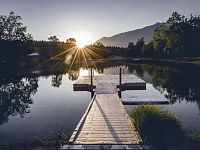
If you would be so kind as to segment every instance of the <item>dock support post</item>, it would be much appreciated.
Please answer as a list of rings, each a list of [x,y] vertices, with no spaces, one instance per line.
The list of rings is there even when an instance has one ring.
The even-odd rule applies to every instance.
[[[121,92],[122,88],[121,90],[122,86],[121,88],[122,82],[122,68],[120,67],[119,80],[119,96],[121,99]]]
[[[93,72],[91,67],[91,71],[89,72],[91,72],[90,76],[91,82],[91,90],[90,88],[91,92],[91,99],[94,95],[93,88]]]

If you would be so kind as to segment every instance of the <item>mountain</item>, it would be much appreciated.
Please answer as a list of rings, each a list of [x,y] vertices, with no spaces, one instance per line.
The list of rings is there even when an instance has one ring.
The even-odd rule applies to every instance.
[[[100,42],[104,44],[106,46],[112,46],[127,47],[129,42],[133,42],[136,43],[138,39],[144,37],[144,39],[146,43],[150,42],[151,39],[153,35],[154,30],[162,24],[158,22],[154,24],[153,25],[147,26],[143,28],[130,31],[122,33],[120,33],[110,37],[103,37],[95,42],[95,43]]]

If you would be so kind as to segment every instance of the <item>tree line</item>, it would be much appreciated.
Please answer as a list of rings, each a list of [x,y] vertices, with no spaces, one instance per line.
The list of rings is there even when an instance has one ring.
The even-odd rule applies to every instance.
[[[121,47],[105,46],[101,43],[97,43],[90,45],[90,48],[102,58],[106,58],[114,56],[131,57],[159,58],[166,58],[195,57],[200,57],[200,16],[194,16],[192,15],[188,18],[176,12],[173,12],[171,17],[165,22],[160,25],[154,32],[152,39],[149,43],[145,43],[144,37],[140,39],[135,43],[130,41],[126,48]],[[67,39],[66,42],[60,42],[58,38],[55,35],[48,38],[48,41],[33,41],[33,38],[31,34],[27,33],[27,27],[23,25],[21,16],[16,15],[14,12],[10,12],[8,16],[4,15],[0,15],[0,62],[11,62],[12,64],[16,64],[30,53],[37,52],[39,53],[42,60],[48,59],[73,47],[76,46],[76,39],[72,38]]]
[[[32,39],[33,39],[31,34],[27,33],[27,27],[22,25],[24,24],[21,22],[22,18],[11,11],[8,16],[4,15],[0,15],[0,61],[11,61],[15,63],[12,64],[17,64],[14,62],[18,61],[22,56],[27,55],[27,54],[32,52]]]
[[[94,46],[100,47],[104,47],[105,50],[107,50],[107,53],[111,53],[111,55],[117,55],[127,57],[131,57],[164,58],[169,58],[192,57],[199,57],[200,55],[200,16],[195,16],[191,15],[190,18],[186,18],[185,16],[181,15],[177,12],[173,12],[172,15],[166,22],[162,23],[159,27],[155,29],[152,39],[149,43],[145,43],[145,42],[144,38],[138,39],[137,43],[131,42],[129,42],[128,46],[125,48],[114,47],[106,46],[106,47],[101,43],[96,43],[96,45]]]
[[[166,23],[164,23],[159,27],[155,30],[151,43],[153,50],[158,54],[164,57],[195,57],[200,56],[200,16],[195,16],[191,15],[190,18],[186,18],[186,17],[176,12],[175,11],[169,19],[168,19]]]
[[[7,15],[0,15],[0,65],[3,63],[7,65],[15,67],[19,65],[20,62],[26,60],[24,61],[29,62],[31,61],[27,56],[32,53],[36,52],[39,53],[40,59],[43,60],[47,59],[75,46],[76,44],[76,39],[72,38],[67,39],[66,42],[60,42],[56,35],[50,36],[47,41],[37,41],[33,40],[33,36],[29,33],[27,33],[27,26],[24,26],[22,22],[22,17],[17,15],[12,11]]]

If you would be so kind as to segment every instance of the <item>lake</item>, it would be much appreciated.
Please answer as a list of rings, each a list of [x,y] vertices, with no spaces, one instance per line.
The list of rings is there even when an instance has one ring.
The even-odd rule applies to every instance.
[[[1,106],[0,111],[0,139],[6,141],[21,141],[33,138],[42,138],[53,134],[57,128],[69,134],[73,131],[86,109],[91,99],[91,95],[89,92],[81,91],[73,91],[73,84],[78,78],[89,74],[89,71],[83,67],[76,67],[76,69],[72,68],[70,72],[66,70],[62,72],[57,71],[54,73],[53,71],[33,70],[31,72],[9,71],[0,72],[0,102]],[[97,63],[94,69],[95,74],[119,74],[119,69],[121,66],[124,74],[135,74],[147,82],[146,90],[122,91],[122,98],[134,97],[147,98],[161,98],[168,99],[171,103],[168,105],[162,105],[163,109],[167,109],[172,112],[174,112],[181,121],[184,129],[200,130],[200,66],[189,64],[181,64],[151,63],[147,63],[128,61],[129,62],[118,61],[114,62],[98,64]],[[125,106],[128,112],[136,106]]]

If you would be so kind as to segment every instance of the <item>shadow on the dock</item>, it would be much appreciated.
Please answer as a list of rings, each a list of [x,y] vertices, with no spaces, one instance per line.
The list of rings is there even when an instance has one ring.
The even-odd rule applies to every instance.
[[[113,137],[118,144],[121,144],[122,142],[120,138],[113,127],[110,121],[109,120],[109,119],[104,112],[104,111],[98,101],[98,100],[95,99],[95,101],[97,105],[99,110],[100,110],[101,114],[103,117],[103,118],[105,121],[107,125],[107,126],[112,134],[113,136]]]

